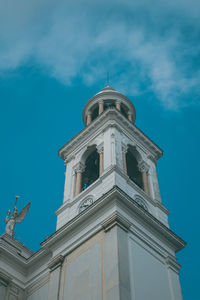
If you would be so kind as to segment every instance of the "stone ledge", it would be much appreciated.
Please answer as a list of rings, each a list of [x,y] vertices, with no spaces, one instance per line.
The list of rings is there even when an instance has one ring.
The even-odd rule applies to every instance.
[[[115,226],[119,226],[121,228],[125,231],[128,232],[129,228],[131,227],[131,223],[119,213],[117,212],[114,213],[102,223],[102,226],[105,232],[106,232],[110,230]]]

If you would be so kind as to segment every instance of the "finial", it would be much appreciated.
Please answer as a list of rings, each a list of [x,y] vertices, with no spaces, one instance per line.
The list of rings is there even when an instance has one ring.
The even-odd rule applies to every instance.
[[[109,86],[109,72],[107,72],[107,86]]]

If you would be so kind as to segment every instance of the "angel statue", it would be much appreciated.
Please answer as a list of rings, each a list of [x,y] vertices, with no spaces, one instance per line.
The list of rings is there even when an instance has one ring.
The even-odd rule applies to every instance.
[[[11,210],[9,210],[6,217],[5,222],[7,224],[6,227],[5,232],[9,235],[13,237],[15,232],[14,233],[15,224],[17,223],[21,223],[21,221],[23,221],[27,214],[30,206],[31,204],[31,202],[30,202],[18,213],[17,207],[16,207],[19,196],[16,196],[16,199],[13,212],[10,218],[9,217],[11,213]]]

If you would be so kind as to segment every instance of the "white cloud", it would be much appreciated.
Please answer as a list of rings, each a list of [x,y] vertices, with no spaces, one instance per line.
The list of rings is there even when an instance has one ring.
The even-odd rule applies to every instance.
[[[70,84],[72,79],[77,75],[81,76],[86,84],[92,84],[105,76],[106,71],[110,69],[115,79],[114,85],[133,94],[141,94],[145,90],[153,92],[162,105],[170,109],[175,109],[193,103],[197,104],[198,100],[190,95],[197,93],[200,82],[198,69],[194,62],[199,56],[200,47],[198,43],[200,9],[200,3],[196,0],[187,1],[182,0],[154,1],[141,0],[131,1],[126,0],[112,1],[78,1],[30,0],[6,1],[0,0],[0,72],[11,70],[26,64],[29,59],[33,59],[47,70],[48,74],[56,78],[65,84]]]

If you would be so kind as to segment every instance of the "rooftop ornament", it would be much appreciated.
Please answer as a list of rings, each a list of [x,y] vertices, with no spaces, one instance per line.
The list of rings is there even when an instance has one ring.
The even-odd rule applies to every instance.
[[[16,196],[16,199],[13,212],[11,216],[10,215],[11,213],[11,212],[10,208],[5,219],[6,227],[5,232],[12,237],[13,237],[15,233],[14,230],[16,223],[21,223],[23,221],[27,214],[30,206],[31,204],[31,202],[30,202],[18,213],[17,207],[17,203],[19,196]],[[8,217],[10,216],[10,218]]]

